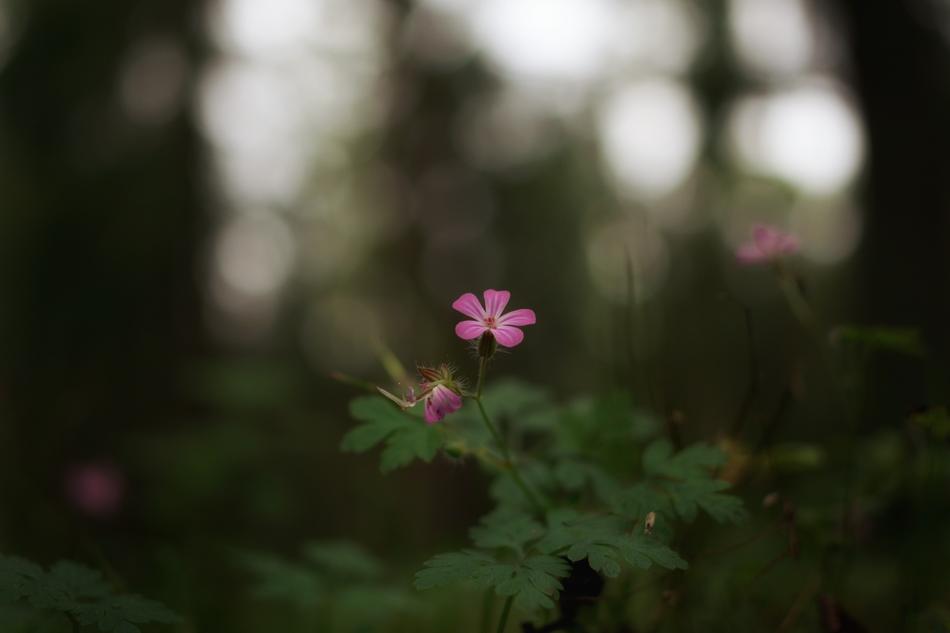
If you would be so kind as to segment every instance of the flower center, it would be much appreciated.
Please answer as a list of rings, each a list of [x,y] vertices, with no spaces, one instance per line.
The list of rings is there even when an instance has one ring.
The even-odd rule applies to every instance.
[[[486,317],[484,322],[487,327],[492,329],[496,327],[497,326],[496,322],[496,318],[493,316],[490,316]]]

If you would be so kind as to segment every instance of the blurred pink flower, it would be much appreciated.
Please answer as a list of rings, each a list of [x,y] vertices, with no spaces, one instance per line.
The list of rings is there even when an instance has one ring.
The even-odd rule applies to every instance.
[[[68,500],[82,513],[94,518],[107,518],[117,513],[121,506],[125,491],[125,480],[121,473],[111,465],[99,463],[86,463],[76,465],[70,468],[66,476],[66,492]]]
[[[474,294],[466,293],[459,297],[452,305],[454,309],[474,319],[459,322],[455,329],[456,335],[465,340],[478,339],[484,332],[491,332],[498,344],[508,348],[516,346],[522,342],[525,334],[517,327],[534,324],[537,320],[534,311],[530,309],[520,309],[502,314],[510,298],[510,291],[484,290],[484,308]]]
[[[773,226],[759,224],[753,227],[751,240],[740,245],[735,253],[739,262],[746,264],[755,264],[772,262],[783,256],[796,253],[799,249],[799,242],[796,237]]]
[[[462,399],[460,395],[451,389],[441,384],[436,384],[425,397],[425,404],[424,415],[425,421],[431,424],[442,420],[445,416],[454,412],[461,408],[462,404]]]

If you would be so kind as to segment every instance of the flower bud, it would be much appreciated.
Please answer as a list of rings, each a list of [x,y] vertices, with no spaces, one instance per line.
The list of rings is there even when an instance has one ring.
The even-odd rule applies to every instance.
[[[488,359],[492,358],[497,348],[497,343],[493,335],[490,331],[486,331],[480,336],[478,347],[478,355],[482,358]]]

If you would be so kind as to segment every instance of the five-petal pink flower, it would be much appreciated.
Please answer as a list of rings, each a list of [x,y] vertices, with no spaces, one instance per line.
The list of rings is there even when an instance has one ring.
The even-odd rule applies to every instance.
[[[486,332],[490,332],[500,346],[512,348],[523,342],[524,334],[518,327],[534,324],[537,320],[534,311],[530,309],[519,309],[502,314],[510,298],[510,291],[484,290],[484,307],[473,293],[465,293],[452,304],[452,308],[473,319],[459,322],[455,329],[456,335],[465,340],[476,339]]]
[[[756,264],[772,262],[783,256],[796,253],[799,249],[799,242],[796,237],[773,226],[759,224],[753,227],[751,240],[740,245],[735,253],[739,262],[746,264]]]

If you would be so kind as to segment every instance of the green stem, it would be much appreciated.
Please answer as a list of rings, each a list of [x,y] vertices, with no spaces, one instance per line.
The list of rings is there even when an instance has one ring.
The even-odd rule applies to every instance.
[[[484,407],[480,398],[476,397],[475,400],[484,423],[491,435],[493,439],[499,447],[508,469],[509,473],[513,480],[528,500],[539,512],[543,513],[544,507],[537,496],[530,488],[521,476],[520,472],[511,457],[510,451],[507,442],[498,431],[488,415]]]
[[[71,613],[67,612],[66,611],[66,615],[69,620],[71,624],[72,630],[74,633],[78,633],[82,630],[79,621]]]
[[[481,397],[484,378],[487,368],[488,357],[480,357],[479,368],[476,387],[475,396],[476,399],[480,399]]]
[[[483,355],[480,359],[476,390],[474,398],[484,423],[494,441],[498,445],[509,472],[513,480],[528,500],[536,509],[539,513],[543,514],[545,506],[524,480],[511,456],[510,449],[506,440],[500,433],[485,409],[481,399],[482,389],[487,368],[488,358]]]
[[[496,633],[503,633],[506,627],[509,614],[511,607],[513,602],[514,596],[509,596],[505,602],[499,621]]]
[[[481,620],[479,629],[480,633],[489,633],[491,619],[494,603],[494,590],[490,588],[485,591],[485,593],[482,608]]]
[[[780,287],[793,314],[800,323],[810,332],[820,337],[819,325],[809,304],[802,294],[795,276],[779,265],[777,268],[777,273]]]

